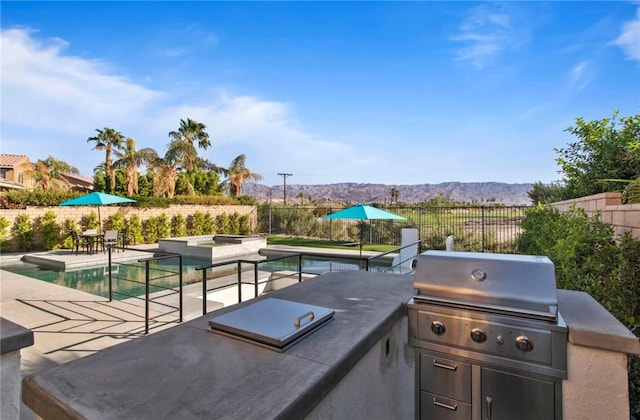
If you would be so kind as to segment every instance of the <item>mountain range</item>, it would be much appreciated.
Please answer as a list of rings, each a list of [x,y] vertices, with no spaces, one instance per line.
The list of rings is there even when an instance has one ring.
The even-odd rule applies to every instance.
[[[436,184],[396,185],[352,183],[342,183],[311,185],[291,184],[286,186],[287,204],[308,204],[312,202],[320,205],[354,203],[390,203],[392,198],[391,192],[394,187],[398,192],[397,202],[416,203],[427,201],[438,196],[443,196],[457,202],[494,203],[509,205],[527,205],[532,203],[527,194],[532,189],[532,184],[526,183],[519,183],[515,184],[495,182],[448,182]],[[284,200],[284,185],[270,186],[254,183],[247,183],[243,185],[242,193],[254,197],[260,202],[270,201],[281,204]]]

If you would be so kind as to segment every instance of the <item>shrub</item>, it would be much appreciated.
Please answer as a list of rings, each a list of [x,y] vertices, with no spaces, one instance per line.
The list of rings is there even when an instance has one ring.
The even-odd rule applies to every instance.
[[[181,214],[177,214],[172,218],[171,223],[171,237],[181,237],[187,235],[186,222],[185,218]]]
[[[6,252],[9,247],[9,235],[8,228],[10,224],[8,220],[4,216],[0,216],[0,252]]]
[[[247,235],[251,234],[250,221],[249,215],[244,215],[240,216],[239,221],[239,233],[242,235]]]
[[[39,227],[42,234],[42,245],[44,249],[49,250],[55,249],[60,247],[61,236],[60,227],[56,222],[56,215],[53,211],[49,210],[42,217],[39,224]]]
[[[202,234],[214,234],[216,231],[216,226],[215,221],[212,216],[208,211],[207,213],[205,213],[203,217]]]
[[[0,200],[1,208],[8,209],[24,209],[28,206],[56,206],[62,202],[79,196],[80,194],[76,192],[57,190],[49,190],[45,191],[36,189],[31,191],[23,190],[18,190],[6,192],[3,192]]]
[[[139,216],[136,214],[132,214],[128,220],[126,224],[127,235],[125,239],[126,243],[135,245],[136,244],[144,243],[142,223]]]
[[[230,234],[231,232],[231,228],[230,224],[229,217],[226,213],[221,213],[223,214],[216,216],[217,233],[222,234]]]
[[[582,209],[572,208],[569,212],[561,214],[554,208],[539,205],[527,212],[522,224],[523,231],[517,244],[522,253],[537,255],[546,255],[554,262],[558,287],[565,289],[585,291],[604,306],[610,313],[637,335],[640,330],[638,326],[640,318],[640,240],[634,239],[627,233],[615,239],[612,227],[600,221],[598,214],[590,218]],[[632,356],[629,365],[629,390],[631,413],[631,418],[640,418],[640,357]]]
[[[158,233],[157,218],[153,217],[147,219],[142,222],[142,235],[144,239],[144,243],[151,244],[157,242],[158,238]]]
[[[80,223],[81,227],[82,230],[93,229],[98,229],[100,223],[98,217],[96,213],[92,211],[89,215],[82,216]]]
[[[124,214],[119,211],[118,212],[110,216],[105,220],[104,225],[104,230],[111,230],[124,231],[126,228],[126,222]]]
[[[29,251],[33,249],[33,226],[28,214],[24,213],[19,215],[15,218],[14,223],[12,227],[12,235],[17,241],[19,250],[24,251]]]
[[[239,234],[240,230],[240,228],[239,213],[235,212],[234,213],[230,215],[229,219],[230,229],[230,233],[233,234]]]
[[[163,213],[161,215],[156,217],[157,234],[157,238],[167,238],[171,236],[171,228],[169,222],[168,216]]]
[[[61,239],[58,247],[65,249],[73,249],[74,245],[73,244],[73,240],[70,234],[71,231],[77,231],[77,225],[74,219],[66,218],[63,222]]]
[[[202,235],[204,231],[204,227],[205,217],[202,212],[197,211],[193,214],[187,217],[187,231],[190,236]]]

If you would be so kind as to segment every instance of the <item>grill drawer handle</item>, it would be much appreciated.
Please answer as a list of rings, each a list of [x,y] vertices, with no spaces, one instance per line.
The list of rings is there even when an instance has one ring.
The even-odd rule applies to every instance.
[[[453,371],[457,371],[457,364],[447,364],[440,362],[435,359],[433,361],[433,366],[436,367],[445,369]]]
[[[300,327],[301,323],[301,319],[308,317],[310,321],[314,319],[314,313],[311,311],[308,312],[295,318],[294,323],[294,327]]]
[[[434,397],[433,400],[433,404],[437,406],[445,408],[453,411],[457,411],[457,405],[456,403],[450,404],[446,404],[448,403],[438,401],[438,397]]]

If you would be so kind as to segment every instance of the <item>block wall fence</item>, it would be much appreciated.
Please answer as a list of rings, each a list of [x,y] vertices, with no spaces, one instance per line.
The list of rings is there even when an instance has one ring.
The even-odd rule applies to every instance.
[[[172,205],[167,208],[140,208],[125,206],[100,206],[100,214],[102,223],[115,213],[121,212],[127,220],[134,214],[137,214],[141,221],[164,214],[171,220],[175,216],[181,214],[185,219],[196,212],[209,213],[214,218],[225,213],[229,216],[237,212],[240,216],[249,215],[249,220],[251,232],[255,232],[257,225],[257,207],[249,205],[221,205],[217,206],[195,205]],[[97,214],[98,210],[96,206],[71,206],[29,207],[25,209],[0,210],[0,216],[4,216],[9,222],[8,232],[10,231],[16,217],[21,214],[28,214],[32,223],[43,216],[48,211],[53,211],[56,215],[56,222],[61,226],[66,218],[74,219],[79,227],[83,216],[89,215],[93,212]],[[15,251],[17,246],[12,239],[9,246],[9,251]],[[34,242],[39,243],[41,239],[38,232],[34,232]]]
[[[615,233],[619,235],[625,232],[631,232],[632,237],[636,238],[640,238],[640,204],[622,204],[621,193],[603,193],[599,194],[555,203],[551,205],[562,212],[566,212],[573,206],[583,209],[588,215],[592,216],[599,211],[601,220],[613,226]]]

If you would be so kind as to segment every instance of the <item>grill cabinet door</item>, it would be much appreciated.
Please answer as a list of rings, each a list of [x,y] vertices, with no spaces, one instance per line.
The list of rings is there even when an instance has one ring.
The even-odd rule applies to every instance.
[[[555,419],[555,406],[554,383],[498,371],[487,368],[482,368],[481,378],[482,400],[482,419],[493,420],[511,420],[515,419],[526,420]]]

